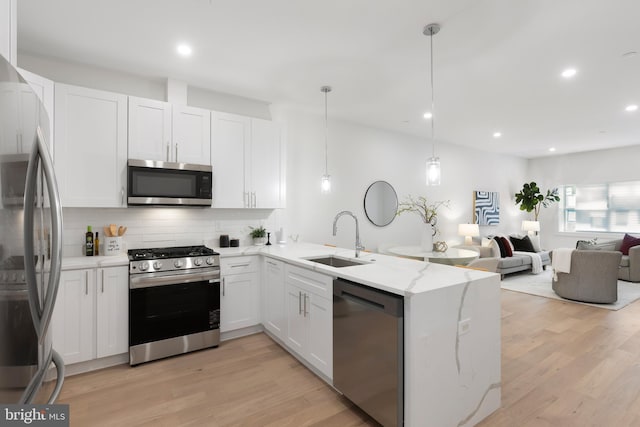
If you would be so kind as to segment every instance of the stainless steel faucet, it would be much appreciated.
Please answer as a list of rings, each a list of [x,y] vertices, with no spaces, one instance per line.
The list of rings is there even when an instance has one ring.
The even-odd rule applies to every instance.
[[[355,222],[356,230],[355,255],[357,259],[360,254],[360,250],[365,249],[360,240],[359,231],[358,219],[352,212],[348,211],[341,211],[335,216],[333,223],[333,236],[336,236],[337,232],[337,222],[340,217],[344,215],[349,215],[354,218]]]

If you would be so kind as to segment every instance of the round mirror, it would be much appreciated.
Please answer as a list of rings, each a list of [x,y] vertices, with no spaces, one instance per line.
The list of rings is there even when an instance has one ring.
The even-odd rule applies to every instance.
[[[377,226],[385,226],[391,223],[395,218],[398,206],[397,194],[392,186],[388,183],[384,181],[376,181],[368,187],[364,199],[364,207],[365,213],[370,222]]]

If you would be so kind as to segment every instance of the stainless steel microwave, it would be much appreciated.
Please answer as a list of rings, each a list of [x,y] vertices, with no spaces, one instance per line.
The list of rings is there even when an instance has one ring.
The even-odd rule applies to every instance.
[[[129,159],[127,168],[128,184],[128,205],[147,205],[170,206],[180,205],[187,206],[212,206],[212,167],[208,165],[201,165],[158,161]]]

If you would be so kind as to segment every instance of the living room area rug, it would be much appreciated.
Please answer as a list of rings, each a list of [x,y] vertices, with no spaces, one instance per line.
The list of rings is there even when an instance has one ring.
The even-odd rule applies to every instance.
[[[540,274],[535,275],[528,272],[507,275],[501,282],[501,288],[504,289],[558,300],[612,310],[619,310],[640,298],[640,283],[634,283],[618,280],[618,299],[615,303],[609,304],[600,304],[580,302],[562,298],[555,294],[552,288],[552,271],[550,267],[546,267],[548,268]]]

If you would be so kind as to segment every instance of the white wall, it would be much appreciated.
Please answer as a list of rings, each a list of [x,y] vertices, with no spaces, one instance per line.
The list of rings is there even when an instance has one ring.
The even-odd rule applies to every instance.
[[[602,183],[636,180],[640,180],[640,168],[637,163],[640,158],[640,145],[628,147],[531,159],[528,164],[529,178],[537,183],[542,191],[562,185]],[[552,207],[542,210],[539,219],[541,223],[541,242],[546,248],[573,247],[578,239],[590,239],[597,236],[601,241],[620,238],[623,234],[613,233],[559,233],[559,206],[555,203]]]
[[[501,222],[499,226],[481,226],[481,234],[519,231],[522,216],[511,199],[526,178],[526,160],[510,156],[503,156],[449,144],[437,144],[436,153],[442,160],[442,186],[429,188],[424,184],[425,162],[431,153],[431,143],[416,137],[330,120],[329,125],[329,173],[332,177],[332,192],[328,195],[320,194],[320,178],[324,171],[324,116],[288,108],[281,114],[286,123],[288,135],[287,164],[287,222],[289,235],[299,234],[302,240],[317,243],[327,243],[349,248],[354,247],[355,237],[354,221],[346,216],[339,220],[337,237],[332,236],[333,217],[341,210],[350,210],[359,218],[361,238],[366,248],[375,250],[380,243],[419,244],[422,224],[417,215],[408,213],[396,218],[388,227],[377,227],[368,222],[364,213],[363,198],[368,186],[376,180],[386,180],[395,188],[401,201],[409,194],[413,196],[425,195],[430,201],[451,200],[451,207],[441,209],[439,223],[441,234],[436,240],[445,240],[450,244],[461,243],[463,238],[457,235],[457,224],[472,221],[473,190],[500,191]]]

